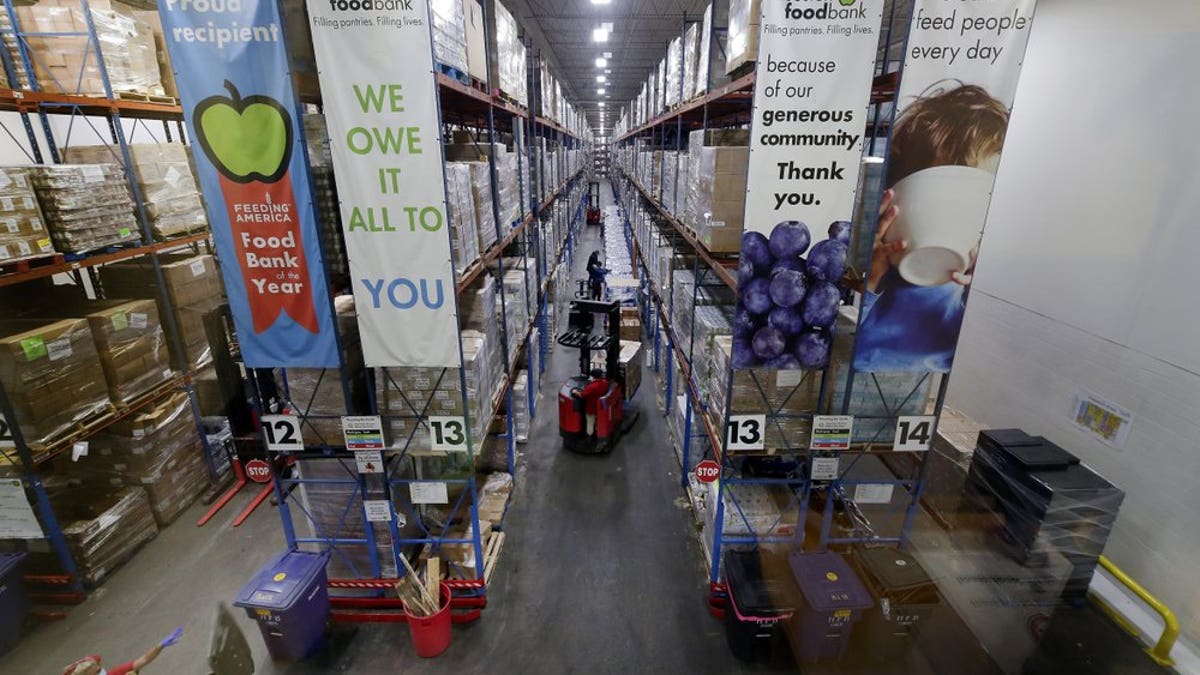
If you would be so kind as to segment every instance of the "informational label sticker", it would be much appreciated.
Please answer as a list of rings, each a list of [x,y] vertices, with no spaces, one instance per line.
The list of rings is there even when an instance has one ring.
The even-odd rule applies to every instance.
[[[188,264],[193,277],[197,277],[203,275],[205,272],[205,265],[203,259],[198,259]]]
[[[898,420],[893,446],[893,450],[910,452],[930,450],[937,418],[933,416],[900,416]]]
[[[70,357],[73,353],[70,337],[66,337],[46,343],[46,348],[48,356],[51,361],[56,361],[61,359]]]
[[[27,256],[32,254],[32,249],[26,241],[22,240],[18,240],[16,243],[18,249],[19,255]]]
[[[19,225],[15,219],[6,219],[4,222],[5,227],[9,233],[16,234],[19,230]]]
[[[113,331],[119,331],[127,329],[129,326],[129,315],[125,312],[121,311],[116,313],[111,316],[111,323]]]
[[[895,484],[886,484],[868,483],[855,485],[854,500],[861,504],[886,504],[890,503],[893,495]]]
[[[776,376],[776,386],[779,388],[793,388],[799,385],[803,378],[804,372],[799,370],[779,370]]]
[[[382,450],[384,446],[381,417],[377,416],[342,416],[342,424],[346,448],[352,451],[375,450]]]
[[[82,458],[88,456],[89,452],[89,442],[86,440],[74,442],[71,455],[73,462],[77,462]]]
[[[431,449],[435,451],[459,451],[464,452],[468,450],[465,418],[460,416],[430,416],[429,421],[431,440]]]
[[[383,472],[383,464],[382,453],[377,450],[367,450],[355,452],[355,458],[357,469],[360,474],[377,474]]]
[[[41,539],[45,536],[36,517],[21,480],[17,479],[5,479],[0,481],[0,538],[9,539]]]
[[[853,416],[847,415],[817,415],[813,419],[811,442],[811,448],[815,450],[849,450],[853,423]]]
[[[838,476],[839,466],[839,462],[838,458],[830,457],[816,457],[811,460],[810,480],[835,480]]]
[[[410,499],[413,504],[448,504],[448,495],[447,484],[443,482],[413,482],[409,484],[410,492]]]
[[[145,329],[148,324],[148,315],[145,313],[129,313],[129,324],[132,328],[139,329]]]
[[[84,165],[80,167],[81,173],[85,181],[89,183],[104,181],[104,171],[100,166],[92,165]]]
[[[279,452],[295,452],[304,450],[304,444],[301,433],[301,419],[294,415],[264,415],[261,419],[265,443],[268,450]]]
[[[47,352],[45,342],[43,338],[39,336],[25,338],[21,340],[20,344],[27,361],[33,361],[46,356]]]
[[[1124,448],[1134,417],[1133,412],[1109,400],[1084,390],[1077,390],[1072,397],[1071,416],[1075,426],[1093,435],[1102,442],[1117,449]]]
[[[364,500],[363,504],[366,520],[369,522],[390,522],[392,519],[392,509],[389,500]]]
[[[762,414],[756,415],[730,415],[727,427],[727,449],[740,451],[755,450],[763,450],[765,442],[766,416]]]

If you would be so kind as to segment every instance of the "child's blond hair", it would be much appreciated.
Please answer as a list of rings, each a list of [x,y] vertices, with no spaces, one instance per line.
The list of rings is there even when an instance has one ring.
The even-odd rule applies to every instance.
[[[895,123],[889,149],[888,181],[889,187],[912,173],[931,167],[949,165],[976,166],[1002,150],[1009,119],[1008,109],[981,87],[952,80],[933,84],[903,111]]]

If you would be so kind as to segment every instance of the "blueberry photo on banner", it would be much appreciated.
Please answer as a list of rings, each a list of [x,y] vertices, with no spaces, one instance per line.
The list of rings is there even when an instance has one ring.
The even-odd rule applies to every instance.
[[[851,221],[861,165],[863,140],[884,0],[843,0],[839,3],[802,1],[762,3],[758,74],[755,85],[746,198],[732,354],[734,368],[819,369],[828,365],[833,327],[843,295],[842,281],[851,235]]]
[[[947,3],[940,0],[917,0],[891,133],[882,197],[869,268],[865,276],[853,364],[859,372],[948,372],[951,368],[966,307],[1034,11],[1035,0],[996,0],[984,3]]]

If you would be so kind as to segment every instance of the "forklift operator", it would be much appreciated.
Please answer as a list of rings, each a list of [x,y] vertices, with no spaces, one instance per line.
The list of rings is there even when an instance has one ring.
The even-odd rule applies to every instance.
[[[576,389],[572,392],[583,400],[586,422],[586,430],[589,437],[594,437],[597,417],[599,410],[600,399],[608,392],[610,385],[609,381],[606,377],[604,370],[596,368],[589,373],[591,381],[581,389]]]
[[[594,251],[589,257],[586,268],[589,276],[590,299],[597,300],[602,299],[603,293],[603,287],[605,276],[609,273],[608,269],[604,268],[600,262],[600,251]]]

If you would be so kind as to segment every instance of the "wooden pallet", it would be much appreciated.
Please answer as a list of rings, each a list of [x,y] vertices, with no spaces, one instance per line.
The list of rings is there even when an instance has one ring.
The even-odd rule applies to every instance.
[[[493,88],[492,94],[494,97],[499,98],[514,106],[520,107],[524,107],[524,105],[512,96],[498,88]]]
[[[174,106],[179,105],[179,99],[175,97],[160,95],[153,95],[140,92],[126,92],[117,92],[117,97],[121,100],[146,103],[151,103]]]
[[[490,581],[502,550],[506,535],[504,532],[493,532],[489,538],[485,547],[484,562],[484,581],[485,585],[490,585]]]
[[[486,82],[479,79],[473,76],[470,76],[470,86],[474,89],[482,93],[487,94],[489,91]]]
[[[736,66],[733,71],[728,73],[728,79],[732,82],[738,80],[754,71],[757,62],[753,59],[749,59]]]
[[[63,254],[57,253],[49,253],[8,260],[0,262],[0,275],[28,273],[27,272],[40,267],[58,265],[64,263],[64,258]]]

